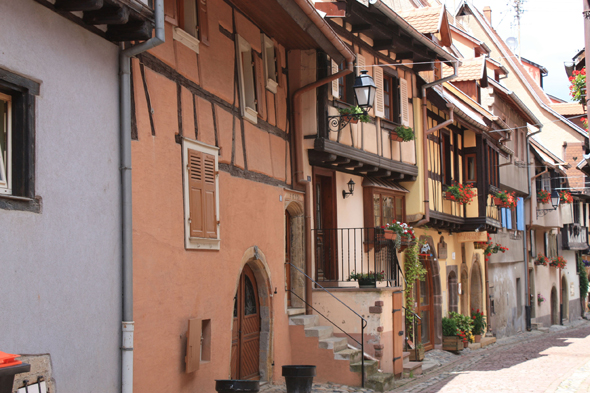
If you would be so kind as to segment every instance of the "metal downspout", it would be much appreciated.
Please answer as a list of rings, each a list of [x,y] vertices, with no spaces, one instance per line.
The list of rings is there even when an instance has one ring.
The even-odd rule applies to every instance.
[[[528,270],[527,231],[525,222],[525,232],[523,238],[524,267],[525,299],[527,300],[525,303],[525,323],[527,331],[531,331],[531,294],[529,293]],[[531,180],[528,181],[528,193],[523,202],[523,210],[527,199],[530,199],[531,187],[531,181],[534,179],[530,177],[530,137],[541,132],[543,126],[539,124],[539,130],[526,136],[526,150],[527,178]],[[532,201],[531,204],[531,223],[533,218],[532,215]]]
[[[130,83],[131,57],[165,42],[164,23],[164,0],[155,0],[155,36],[142,43],[120,51],[119,61],[120,73],[120,158],[121,162],[122,232],[122,277],[123,281],[122,340],[121,350],[122,354],[122,381],[121,389],[122,393],[133,393],[133,336],[134,332],[133,309],[133,266],[132,243],[132,188],[131,165],[131,104]]]
[[[303,163],[304,144],[302,123],[300,120],[302,115],[300,105],[300,101],[302,94],[353,72],[354,68],[355,55],[340,39],[337,35],[317,12],[314,6],[307,0],[294,0],[296,3],[337,50],[345,57],[347,68],[335,74],[309,84],[300,88],[294,92],[292,100],[295,149],[296,162],[294,175],[296,183],[305,186],[304,202],[306,255],[306,273],[309,277],[313,277],[311,259],[312,261],[311,216],[312,181],[305,178]],[[306,314],[312,314],[311,304],[312,292],[311,283],[306,280],[305,296],[307,304],[306,309]]]
[[[427,124],[427,112],[426,93],[426,89],[430,88],[436,85],[441,84],[456,77],[458,73],[458,62],[453,62],[453,74],[449,76],[424,85],[422,88],[422,127],[424,131],[422,136],[423,160],[422,164],[423,168],[424,194],[424,207],[425,211],[423,219],[413,225],[416,227],[426,224],[430,221],[429,209],[429,196],[428,173],[427,157],[428,153],[428,148],[427,135],[449,124],[454,120],[453,113],[453,108],[451,107],[450,119],[429,130],[426,130]]]

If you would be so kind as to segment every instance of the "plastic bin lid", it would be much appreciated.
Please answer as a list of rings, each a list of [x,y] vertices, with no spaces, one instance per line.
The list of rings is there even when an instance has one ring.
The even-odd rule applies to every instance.
[[[20,355],[14,354],[10,354],[0,351],[0,368],[13,366],[17,365],[22,364],[22,361],[19,361],[15,359],[18,357],[20,357]]]

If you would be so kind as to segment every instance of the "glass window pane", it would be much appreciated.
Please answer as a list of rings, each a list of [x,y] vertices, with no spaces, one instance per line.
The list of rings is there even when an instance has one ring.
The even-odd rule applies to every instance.
[[[395,197],[395,216],[397,221],[403,221],[403,201],[401,197],[397,197],[396,199]]]
[[[421,340],[422,344],[426,344],[429,343],[430,331],[430,315],[429,311],[421,311],[420,315],[421,319]]]
[[[9,97],[0,95],[0,185],[6,187],[7,177],[7,169],[9,164],[8,160],[9,132],[8,128],[9,126]]]
[[[385,224],[381,224],[381,214],[380,199],[380,195],[378,194],[373,194],[374,206],[374,212],[375,226],[378,227]]]
[[[394,210],[394,198],[389,196],[383,196],[382,201],[383,199],[383,220],[385,224],[392,223],[395,221]]]
[[[252,283],[247,275],[245,278],[245,303],[244,308],[246,317],[248,315],[256,314],[256,295]]]

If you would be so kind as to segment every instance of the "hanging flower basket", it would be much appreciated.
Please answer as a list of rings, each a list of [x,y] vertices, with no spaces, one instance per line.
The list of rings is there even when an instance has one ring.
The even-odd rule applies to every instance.
[[[400,125],[390,132],[390,139],[394,141],[405,142],[410,141],[415,139],[414,130],[410,127],[402,126]]]
[[[537,201],[540,203],[548,203],[550,200],[551,196],[549,192],[545,190],[541,190],[537,192]]]
[[[553,257],[549,265],[552,267],[556,267],[560,269],[562,269],[566,267],[567,262],[562,256]]]
[[[395,240],[397,237],[397,232],[396,234],[393,230],[385,229],[384,232],[384,238],[387,240]]]
[[[515,198],[515,194],[514,192],[510,193],[507,191],[503,191],[496,193],[494,196],[494,204],[499,207],[512,209],[516,208],[517,203],[517,199]]]
[[[445,199],[457,202],[461,205],[468,204],[475,198],[476,194],[475,190],[471,184],[464,185],[457,182],[455,185],[449,186],[444,194]]]
[[[549,262],[550,263],[549,259],[545,256],[541,254],[538,254],[534,261],[535,266],[536,265],[543,266],[548,266]]]
[[[571,83],[570,88],[570,94],[573,100],[582,104],[585,105],[586,101],[586,69],[585,67],[580,71],[574,69],[573,74],[569,79]]]
[[[570,192],[568,191],[560,191],[559,193],[560,203],[565,204],[573,203],[573,198]]]

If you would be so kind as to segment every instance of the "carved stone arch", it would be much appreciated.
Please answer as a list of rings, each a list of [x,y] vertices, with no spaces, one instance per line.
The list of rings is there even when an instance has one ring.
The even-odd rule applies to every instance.
[[[429,245],[430,249],[428,252],[431,254],[431,258],[428,259],[430,264],[429,269],[431,276],[433,299],[433,310],[434,340],[434,345],[442,345],[442,311],[443,301],[441,287],[440,268],[434,241],[431,236],[422,235],[419,239],[421,243],[425,243]]]
[[[474,253],[471,269],[470,280],[469,300],[470,307],[465,315],[470,315],[470,309],[476,309],[483,310],[485,302],[484,293],[484,289],[483,276],[481,267],[479,254]]]
[[[234,292],[237,293],[241,275],[243,270],[246,265],[251,269],[255,277],[258,290],[260,313],[260,337],[259,360],[260,381],[269,381],[272,377],[272,365],[273,361],[272,356],[272,302],[273,286],[271,273],[265,255],[256,245],[247,249],[242,258],[239,271],[237,275]]]
[[[305,303],[300,299],[305,299],[305,275],[300,272],[305,272],[305,231],[304,208],[303,203],[296,201],[290,201],[285,203],[285,279],[285,287],[293,291],[294,295],[287,291],[286,294],[288,306],[292,308],[300,308],[305,307]],[[288,264],[289,261],[294,267]]]

